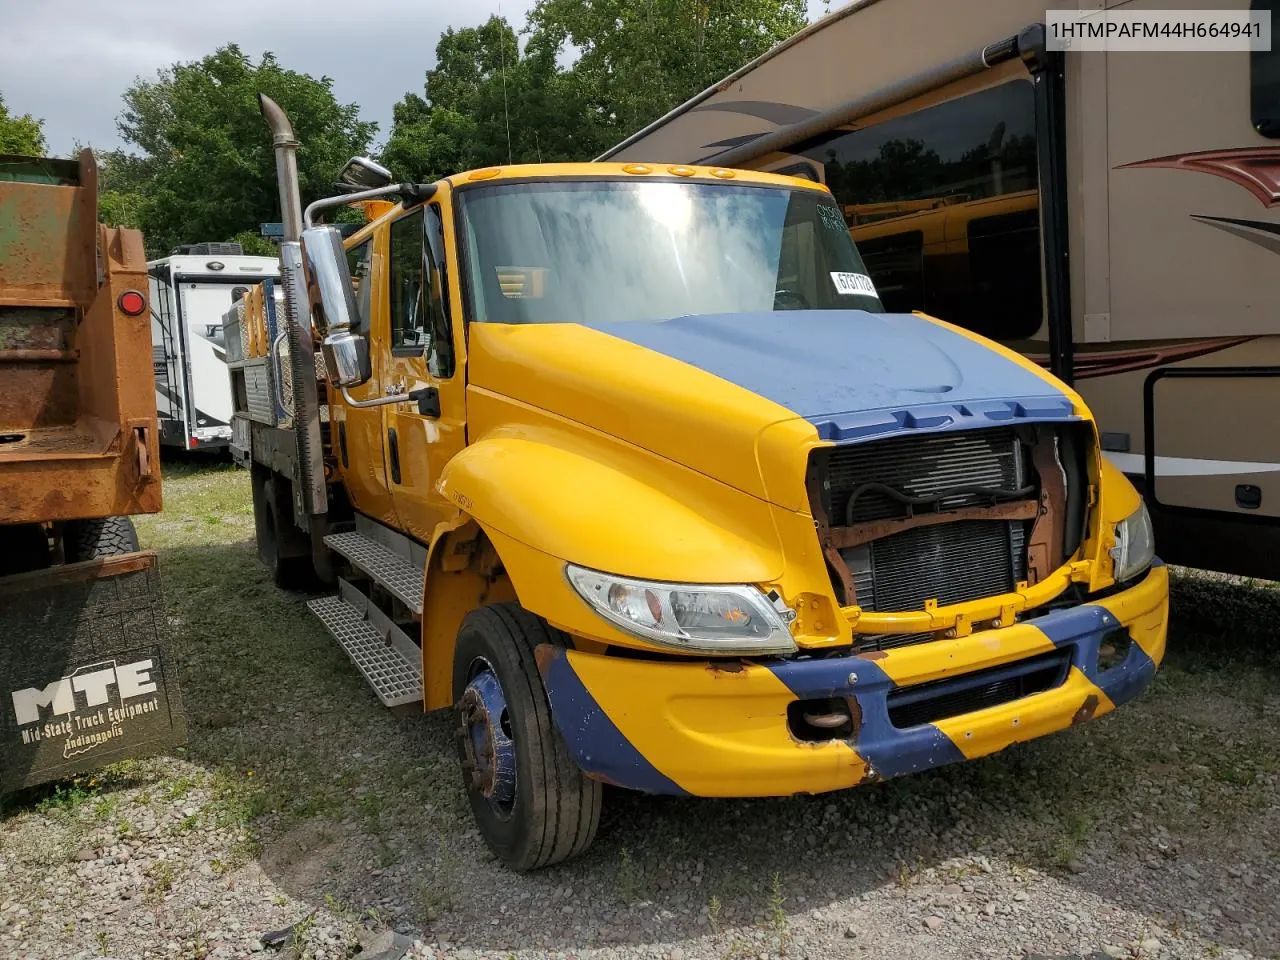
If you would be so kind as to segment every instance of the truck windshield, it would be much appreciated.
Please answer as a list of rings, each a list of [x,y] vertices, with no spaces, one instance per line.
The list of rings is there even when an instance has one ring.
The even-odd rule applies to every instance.
[[[500,184],[466,189],[459,194],[462,230],[465,238],[468,314],[474,321],[504,323],[607,322],[666,319],[686,315],[807,309],[854,308],[879,312],[882,308],[839,210],[829,196],[812,190],[724,183],[594,180]]]

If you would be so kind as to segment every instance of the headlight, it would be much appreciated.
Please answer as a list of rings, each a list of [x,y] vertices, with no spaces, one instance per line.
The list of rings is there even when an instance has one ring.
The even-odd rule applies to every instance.
[[[1144,502],[1138,510],[1115,526],[1116,546],[1110,551],[1114,561],[1114,576],[1116,581],[1127,581],[1149,567],[1154,557],[1154,540],[1151,520]]]
[[[568,565],[565,574],[578,593],[598,614],[628,632],[663,645],[694,652],[730,654],[735,653],[761,654],[794,652],[797,647],[781,614],[758,588],[746,585],[673,584],[631,579]]]

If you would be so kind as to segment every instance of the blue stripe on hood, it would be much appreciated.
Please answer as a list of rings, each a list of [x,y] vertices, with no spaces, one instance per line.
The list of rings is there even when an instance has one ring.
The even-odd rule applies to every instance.
[[[874,314],[857,310],[811,310],[687,316],[667,320],[590,323],[589,327],[697,367],[784,406],[814,424],[823,439],[840,442],[914,429],[933,431],[984,426],[984,421],[1072,419],[1072,401],[1048,381],[984,345],[923,318],[909,314]]]

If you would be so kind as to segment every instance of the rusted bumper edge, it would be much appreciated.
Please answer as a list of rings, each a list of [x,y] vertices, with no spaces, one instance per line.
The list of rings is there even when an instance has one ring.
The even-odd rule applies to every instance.
[[[571,755],[590,777],[648,793],[709,796],[779,796],[830,791],[987,755],[1016,742],[1034,739],[1104,714],[1134,698],[1151,684],[1165,649],[1168,603],[1168,572],[1158,561],[1140,582],[1113,595],[996,630],[868,655],[849,654],[725,663],[655,661],[597,655],[551,647],[540,648],[538,658],[553,715]],[[908,698],[948,697],[972,703],[956,691],[972,690],[981,678],[1019,678],[1050,660],[1061,668],[1052,685],[1029,695],[908,726],[893,708]],[[788,724],[788,708],[796,702],[828,698],[847,700],[855,720],[852,735],[819,743],[795,738]],[[1101,648],[1128,641],[1127,654],[1118,662],[1099,665]]]
[[[152,755],[180,745],[186,741],[186,729],[155,552],[141,551],[0,578],[0,754],[0,793],[84,773],[122,759]]]

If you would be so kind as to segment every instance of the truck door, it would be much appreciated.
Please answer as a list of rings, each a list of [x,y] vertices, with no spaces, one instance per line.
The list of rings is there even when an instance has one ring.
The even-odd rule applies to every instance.
[[[444,464],[465,445],[465,384],[456,356],[448,299],[445,231],[447,195],[412,210],[391,224],[388,263],[388,287],[390,296],[391,358],[387,389],[419,394],[419,400],[384,406],[389,480],[402,530],[423,542],[429,542],[437,524],[453,515],[457,510],[434,489]]]
[[[381,407],[359,409],[336,402],[330,406],[336,432],[334,442],[346,490],[356,510],[389,525],[396,526],[395,510],[388,487]],[[361,332],[368,337],[373,377],[366,383],[348,390],[354,399],[365,400],[381,397],[389,372],[387,298],[373,295],[386,287],[385,271],[387,231],[381,230],[347,250],[348,266],[354,284]]]

